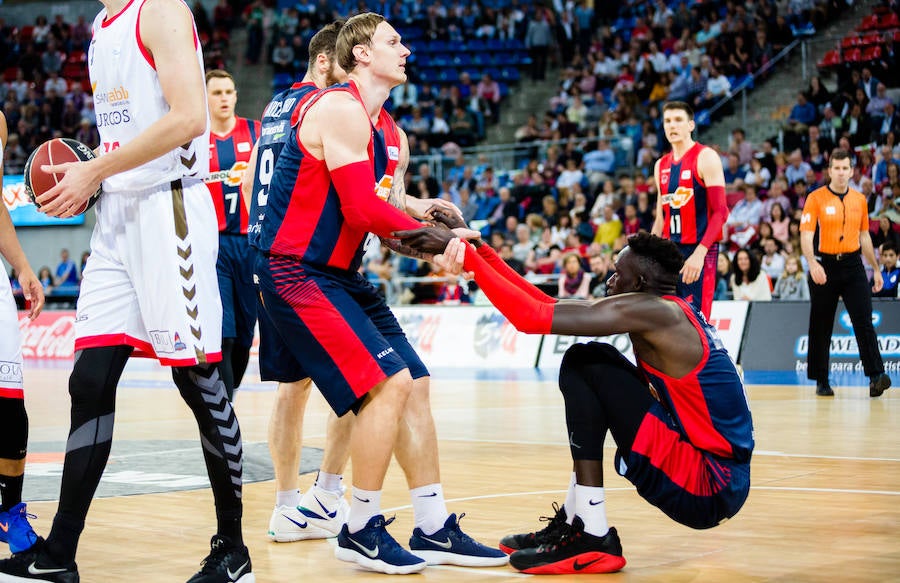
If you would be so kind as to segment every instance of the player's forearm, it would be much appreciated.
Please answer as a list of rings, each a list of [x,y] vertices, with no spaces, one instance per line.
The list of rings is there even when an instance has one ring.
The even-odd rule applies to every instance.
[[[131,141],[102,155],[89,163],[93,166],[98,177],[102,180],[145,164],[162,156],[189,142],[206,131],[206,112],[183,113],[171,110]]]
[[[0,204],[0,253],[19,274],[23,272],[31,269],[24,252],[17,238],[11,218],[5,204]]]
[[[474,245],[477,249],[477,253],[490,267],[507,281],[526,293],[530,297],[543,303],[556,303],[556,299],[546,294],[529,282],[527,281],[514,270],[488,245],[479,243]]]
[[[555,303],[545,303],[532,297],[519,287],[511,284],[506,278],[494,270],[472,246],[467,245],[464,264],[464,271],[474,272],[476,282],[494,306],[521,332],[535,334],[548,334],[551,330]]]
[[[373,194],[375,182],[374,171],[370,161],[366,160],[343,165],[330,171],[330,176],[340,199],[344,218],[348,225],[360,231],[370,232],[375,234],[383,240],[394,238],[392,232],[420,228],[420,224],[409,216]]]
[[[706,230],[702,239],[701,244],[708,249],[713,244],[718,242],[722,237],[723,228],[729,216],[729,211],[727,205],[724,186],[710,186],[708,189],[709,202],[711,210]]]

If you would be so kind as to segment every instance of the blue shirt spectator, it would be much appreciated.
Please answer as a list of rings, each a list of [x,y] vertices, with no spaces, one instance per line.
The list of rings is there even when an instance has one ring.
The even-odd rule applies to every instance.
[[[56,267],[54,282],[55,286],[68,285],[72,285],[77,286],[79,282],[76,263],[70,258],[68,249],[62,249],[60,253],[61,262]]]

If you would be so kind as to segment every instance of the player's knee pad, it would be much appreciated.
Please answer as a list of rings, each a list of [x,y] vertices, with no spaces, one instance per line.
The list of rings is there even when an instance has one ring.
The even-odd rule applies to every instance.
[[[28,420],[23,399],[7,398],[0,398],[0,459],[19,460],[24,459],[27,451],[28,427]]]

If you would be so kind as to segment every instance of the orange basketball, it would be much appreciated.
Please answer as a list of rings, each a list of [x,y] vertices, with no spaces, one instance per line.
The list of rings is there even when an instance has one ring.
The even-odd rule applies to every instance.
[[[41,165],[52,165],[70,162],[87,161],[96,157],[92,150],[86,145],[73,139],[63,138],[54,138],[43,143],[31,153],[26,163],[24,171],[24,183],[26,192],[34,204],[40,209],[40,206],[35,199],[46,192],[58,183],[62,178],[64,174],[48,174],[41,170]],[[95,204],[101,193],[99,188],[75,214],[79,215],[85,212]]]

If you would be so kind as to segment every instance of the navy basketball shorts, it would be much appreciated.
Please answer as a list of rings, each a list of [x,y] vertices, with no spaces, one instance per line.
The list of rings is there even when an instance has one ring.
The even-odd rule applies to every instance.
[[[257,308],[256,287],[253,282],[253,266],[255,254],[250,247],[246,235],[239,235],[220,233],[218,255],[216,268],[223,311],[223,338],[234,338],[238,346],[249,348],[252,344],[257,316]]]
[[[317,386],[336,414],[340,416],[351,410],[357,411],[368,391],[386,379],[407,368],[414,379],[429,375],[427,369],[406,338],[395,317],[376,289],[361,274],[328,268],[319,268],[300,263],[291,257],[268,256],[259,254],[256,268],[260,292],[265,309],[286,347]]]
[[[291,383],[300,381],[308,377],[302,365],[293,355],[277,330],[260,298],[258,296],[258,325],[260,337],[259,348],[259,368],[261,380],[283,383]]]
[[[710,318],[712,303],[716,285],[716,274],[718,254],[718,244],[716,243],[709,248],[704,260],[704,264],[699,279],[691,284],[686,284],[679,280],[677,287],[677,296],[683,298],[689,302],[708,319]],[[696,250],[696,245],[686,245],[678,244],[679,249],[686,260]]]
[[[637,432],[631,451],[624,455],[617,451],[615,458],[616,471],[634,484],[639,494],[675,521],[695,529],[711,528],[734,516],[740,509],[748,496],[750,484],[750,463],[720,458],[698,449],[686,439],[662,405],[655,401],[647,412]]]

